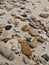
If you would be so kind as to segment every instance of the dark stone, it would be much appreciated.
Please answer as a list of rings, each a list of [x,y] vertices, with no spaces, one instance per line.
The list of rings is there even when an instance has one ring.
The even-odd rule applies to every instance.
[[[43,58],[47,61],[49,61],[49,57],[47,54],[40,56]]]
[[[12,25],[7,25],[5,28],[5,30],[10,30],[12,27]]]
[[[28,42],[31,42],[31,38],[26,38],[27,43]]]
[[[25,8],[26,7],[21,7],[21,10],[24,10]]]
[[[24,14],[20,16],[27,17],[27,16],[28,15]]]

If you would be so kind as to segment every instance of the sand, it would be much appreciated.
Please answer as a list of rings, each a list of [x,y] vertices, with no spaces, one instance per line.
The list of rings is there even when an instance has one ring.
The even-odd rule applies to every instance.
[[[27,13],[28,16],[28,18],[30,15],[32,15],[37,18],[37,20],[40,19],[41,21],[45,26],[49,27],[49,17],[48,18],[42,18],[42,17],[39,17],[39,15],[40,13],[46,13],[47,14],[48,13],[49,14],[49,3],[48,0],[28,0],[29,1],[29,3],[26,2],[26,4],[22,4],[19,2],[16,3],[28,9],[30,9],[31,13]],[[2,9],[0,8],[0,12],[5,12],[6,14],[4,14],[4,15],[0,16],[0,24],[3,24],[3,23],[7,25],[9,25],[7,22],[8,22],[9,19],[11,19],[14,20],[14,17],[13,16],[11,16],[11,14],[12,12],[15,13],[16,15],[20,16],[23,12],[25,12],[25,10],[22,10],[22,11],[20,10],[20,7],[13,7],[14,8],[8,11],[5,7]],[[14,53],[15,56],[15,60],[14,61],[10,61],[1,55],[0,55],[0,63],[8,63],[9,65],[34,65],[34,61],[32,59],[29,59],[27,58],[29,62],[26,64],[22,60],[23,55],[24,57],[27,57],[24,54],[20,53],[20,57],[19,54],[16,54]],[[27,32],[23,32],[23,31],[21,31],[21,27],[26,24],[28,24],[28,21],[26,20],[26,22],[21,21],[20,19],[16,19],[17,22],[19,22],[19,24],[18,27],[14,27],[14,24],[11,24],[12,25],[12,29],[9,30],[9,31],[6,31],[4,29],[3,36],[2,37],[0,36],[0,40],[2,37],[6,37],[6,38],[8,37],[11,38],[11,35],[16,34],[14,32],[13,29],[16,29],[17,31],[21,31],[21,33],[19,34],[21,38],[24,38],[24,35],[26,35],[27,34]],[[38,42],[37,47],[31,50],[35,50],[35,52],[32,53],[35,54],[36,56],[41,57],[42,55],[47,54],[49,55],[49,40],[48,41],[45,41],[45,43],[42,44]],[[12,41],[14,44],[13,45],[16,45],[16,43],[18,42],[18,38],[16,37],[13,38],[13,39],[7,42],[6,45],[9,48],[11,49],[11,46],[13,46],[10,43]],[[44,10],[44,8],[47,8],[47,10],[48,12],[45,11],[43,11]],[[6,33],[7,35],[4,36],[4,33]],[[21,13],[17,11],[20,10],[21,11]],[[46,65],[49,63],[49,61],[45,63],[47,63]],[[35,5],[32,5],[33,2]],[[5,3],[8,3],[5,1]],[[42,48],[45,47],[45,49]],[[39,3],[38,1],[40,1]],[[48,24],[46,24],[48,22]],[[49,39],[49,38],[48,38]]]

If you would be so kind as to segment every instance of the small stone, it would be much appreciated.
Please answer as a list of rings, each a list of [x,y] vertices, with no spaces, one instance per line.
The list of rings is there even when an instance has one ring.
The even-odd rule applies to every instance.
[[[12,25],[7,25],[5,28],[5,30],[10,30],[12,27]]]
[[[21,10],[24,10],[25,8],[26,7],[21,7]]]
[[[27,17],[27,15],[25,14],[23,14],[20,16]]]
[[[11,49],[13,51],[17,50],[16,49],[16,46],[12,46]]]
[[[39,16],[43,18],[48,18],[49,16],[49,14],[42,14],[42,12]]]
[[[38,36],[39,35],[37,29],[29,29],[29,34],[33,36]]]
[[[27,20],[26,17],[24,17],[20,19],[22,20],[20,21],[26,21]]]
[[[23,31],[28,31],[30,27],[28,26],[30,25],[24,25],[22,28]]]
[[[40,56],[43,58],[47,61],[49,61],[49,57],[47,54]]]
[[[44,43],[44,39],[40,37],[38,37],[37,41],[38,41],[42,43]]]
[[[43,33],[44,34],[39,34],[39,36],[46,40],[48,39],[47,35]]]
[[[28,60],[26,57],[24,57],[22,58],[24,63],[27,64],[28,64],[29,61]]]
[[[31,38],[26,38],[26,42],[31,42]]]
[[[22,48],[22,53],[29,57],[30,56],[32,56],[32,51],[31,51],[29,46],[25,41],[25,40],[20,39],[17,41],[21,44]]]
[[[36,25],[38,25],[38,23],[35,17],[31,17],[31,18]]]
[[[37,40],[35,39],[33,39],[29,45],[33,48],[37,47]]]
[[[6,46],[4,42],[0,41],[0,54],[2,55],[9,60],[12,61],[16,58],[15,57],[12,51]]]

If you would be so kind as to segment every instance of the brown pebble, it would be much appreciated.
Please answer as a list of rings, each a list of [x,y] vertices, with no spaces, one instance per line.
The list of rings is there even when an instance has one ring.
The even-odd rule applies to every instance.
[[[31,18],[36,25],[38,25],[38,23],[35,17],[31,17]]]
[[[49,16],[49,14],[42,14],[42,12],[39,16],[43,18],[48,18]]]
[[[22,17],[24,18],[21,18],[21,21],[25,22],[27,20],[26,17]]]
[[[25,40],[20,39],[17,41],[21,44],[22,48],[22,53],[29,57],[30,56],[32,56],[32,51],[31,51],[29,46],[25,41]]]
[[[29,29],[29,34],[33,36],[38,36],[38,32],[37,29]]]
[[[35,39],[31,41],[30,45],[32,48],[37,47],[37,39]]]
[[[30,25],[24,25],[22,28],[23,31],[28,31],[30,27],[28,26]]]
[[[44,43],[44,39],[40,37],[38,37],[37,41],[38,41],[42,43]]]

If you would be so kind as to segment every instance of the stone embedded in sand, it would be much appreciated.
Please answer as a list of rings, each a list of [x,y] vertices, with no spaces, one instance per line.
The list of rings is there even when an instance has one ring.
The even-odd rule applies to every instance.
[[[43,30],[44,30],[45,27],[41,25],[40,27],[42,31]]]
[[[37,47],[37,39],[33,39],[30,44],[30,45],[32,48]]]
[[[28,26],[30,25],[24,25],[22,28],[23,31],[28,31],[30,27]]]
[[[36,25],[38,25],[38,23],[35,17],[31,17],[31,18]]]
[[[12,61],[16,58],[15,57],[12,51],[8,48],[7,47],[1,40],[0,42],[0,54],[3,55],[3,56],[11,61]]]
[[[23,14],[20,16],[24,17],[27,17],[27,14]]]
[[[47,61],[49,61],[49,57],[47,54],[40,56],[43,58]]]
[[[22,20],[20,21],[24,21],[25,22],[27,20],[26,17],[24,17],[20,19]]]
[[[38,32],[37,29],[29,29],[29,34],[33,36],[38,36]]]
[[[42,12],[39,16],[43,18],[48,18],[49,16],[49,14],[42,14]]]
[[[45,40],[43,38],[39,37],[38,37],[37,41],[42,42],[40,43],[44,43]]]
[[[5,28],[5,30],[10,30],[12,27],[12,25],[7,25]]]
[[[23,54],[25,54],[27,56],[32,56],[32,53],[29,46],[25,41],[26,40],[19,39],[18,41],[21,45],[22,46],[22,50]]]

